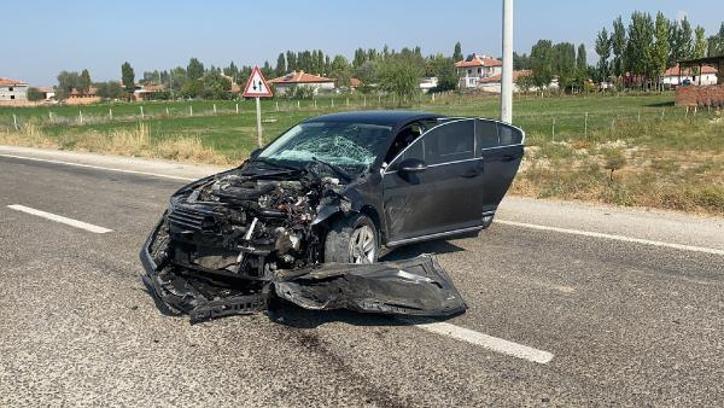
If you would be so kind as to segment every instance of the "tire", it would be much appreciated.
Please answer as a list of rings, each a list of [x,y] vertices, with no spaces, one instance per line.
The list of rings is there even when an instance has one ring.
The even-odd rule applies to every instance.
[[[379,233],[373,221],[368,217],[362,214],[353,214],[339,219],[332,223],[331,227],[326,236],[324,247],[324,262],[349,263],[372,263],[377,262],[380,250],[379,241]],[[366,249],[364,254],[359,253],[364,249]]]

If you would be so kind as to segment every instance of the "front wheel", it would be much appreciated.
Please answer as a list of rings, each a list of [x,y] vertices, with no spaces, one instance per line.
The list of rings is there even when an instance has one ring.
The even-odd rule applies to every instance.
[[[379,235],[376,227],[373,221],[368,217],[362,214],[355,214],[353,215],[344,217],[337,220],[332,224],[325,240],[325,246],[324,261],[329,262],[346,263],[367,264],[376,262],[379,255]]]

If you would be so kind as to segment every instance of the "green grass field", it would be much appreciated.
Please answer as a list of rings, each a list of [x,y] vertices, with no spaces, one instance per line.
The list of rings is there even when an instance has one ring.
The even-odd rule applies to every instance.
[[[516,193],[530,196],[601,201],[622,205],[639,205],[724,215],[724,128],[718,112],[688,110],[673,105],[674,94],[602,96],[595,95],[554,97],[516,96],[514,102],[514,123],[526,131],[528,148],[524,165],[514,187]],[[256,144],[256,131],[254,101],[177,101],[18,108],[0,107],[0,143],[43,146],[216,163],[234,163],[244,159]],[[300,120],[325,113],[347,110],[398,108],[391,99],[335,96],[309,100],[265,100],[262,105],[265,141],[269,141]],[[402,108],[428,111],[459,116],[497,117],[499,110],[497,96],[463,96],[451,94],[432,98],[424,94],[417,103]]]

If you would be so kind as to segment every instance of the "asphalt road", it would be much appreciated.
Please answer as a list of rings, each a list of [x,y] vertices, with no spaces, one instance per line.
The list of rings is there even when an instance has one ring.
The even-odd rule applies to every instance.
[[[476,238],[420,244],[391,253],[394,258],[434,251],[470,307],[467,313],[444,322],[464,334],[427,329],[399,319],[342,312],[313,313],[289,306],[273,319],[265,314],[227,318],[191,326],[186,318],[161,316],[141,283],[138,250],[181,180],[0,156],[0,406],[393,406],[723,406],[724,402],[724,260],[716,241],[709,252],[499,222]],[[7,207],[17,204],[113,230],[101,235]],[[549,354],[547,362],[535,362],[489,346],[492,337]],[[652,231],[651,236],[664,243],[667,234]],[[703,234],[716,234],[701,220]],[[656,214],[645,229],[656,230]],[[671,220],[659,215],[662,226]]]

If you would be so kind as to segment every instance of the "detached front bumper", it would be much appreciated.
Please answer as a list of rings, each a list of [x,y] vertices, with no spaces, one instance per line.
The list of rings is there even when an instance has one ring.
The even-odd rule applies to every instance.
[[[366,313],[444,317],[464,312],[467,306],[448,275],[433,256],[425,255],[403,261],[368,264],[319,264],[303,269],[276,271],[270,281],[228,280],[218,280],[201,272],[175,265],[170,260],[167,253],[169,241],[164,229],[163,217],[144,244],[140,252],[140,258],[146,273],[141,279],[161,310],[172,315],[188,314],[192,323],[238,314],[252,314],[266,310],[272,296],[311,310],[324,310],[345,309]]]

